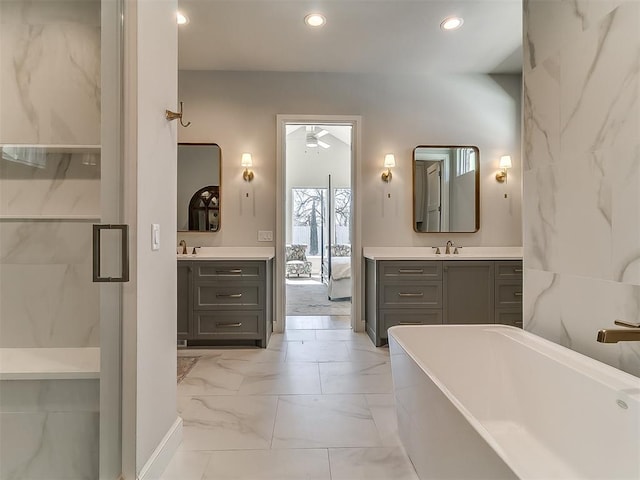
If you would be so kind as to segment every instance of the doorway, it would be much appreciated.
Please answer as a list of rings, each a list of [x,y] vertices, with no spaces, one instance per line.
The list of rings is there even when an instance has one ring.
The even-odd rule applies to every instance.
[[[286,124],[285,166],[286,173],[285,260],[285,288],[287,329],[350,329],[351,299],[351,156],[351,126],[326,124]]]
[[[273,330],[298,329],[350,329],[359,331],[357,307],[359,284],[359,259],[354,254],[358,236],[356,183],[358,176],[356,155],[357,119],[340,117],[315,117],[295,118],[279,116],[278,191],[280,201],[278,205],[276,285],[276,321]]]

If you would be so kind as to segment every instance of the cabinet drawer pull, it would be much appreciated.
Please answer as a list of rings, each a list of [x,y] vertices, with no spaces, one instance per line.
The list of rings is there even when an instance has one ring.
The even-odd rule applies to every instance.
[[[219,327],[233,327],[237,328],[242,326],[242,323],[221,323],[219,322],[215,324]]]
[[[242,274],[242,269],[235,269],[231,270],[216,270],[216,273],[219,274]]]
[[[522,292],[514,292],[513,296],[514,295],[516,297],[522,297],[523,293],[522,295]]]
[[[424,293],[423,292],[417,293],[403,293],[402,292],[398,293],[399,298],[400,297],[423,297],[424,295]]]
[[[219,298],[240,298],[242,297],[242,293],[238,293],[236,294],[216,294],[216,297]]]
[[[398,272],[402,274],[421,274],[423,273],[423,269],[399,269]]]
[[[419,322],[410,322],[402,321],[398,324],[401,325],[421,325],[422,323],[418,321]]]
[[[512,270],[516,273],[522,273],[523,271],[523,269],[521,268],[515,268]]]

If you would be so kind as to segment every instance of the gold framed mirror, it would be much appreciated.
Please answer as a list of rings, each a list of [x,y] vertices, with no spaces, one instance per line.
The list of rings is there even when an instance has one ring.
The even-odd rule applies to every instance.
[[[221,149],[217,144],[211,143],[179,143],[177,159],[177,232],[218,232],[221,227]]]
[[[413,152],[413,230],[419,233],[470,233],[478,231],[480,225],[479,204],[479,149],[475,146],[417,146]]]

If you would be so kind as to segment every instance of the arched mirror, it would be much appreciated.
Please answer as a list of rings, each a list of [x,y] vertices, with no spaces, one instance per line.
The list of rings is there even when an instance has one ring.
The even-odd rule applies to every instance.
[[[221,168],[221,152],[218,144],[190,143],[179,143],[178,147],[177,168],[177,231],[217,232],[220,228],[220,215],[221,199],[220,190]]]
[[[477,232],[479,227],[479,149],[474,146],[419,146],[414,149],[413,159],[414,231],[421,233],[458,232]]]

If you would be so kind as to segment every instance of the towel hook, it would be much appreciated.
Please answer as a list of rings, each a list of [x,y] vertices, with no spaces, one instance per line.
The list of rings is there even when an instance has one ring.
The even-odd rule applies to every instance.
[[[177,119],[179,119],[180,123],[183,127],[188,127],[191,123],[190,121],[185,124],[182,119],[183,115],[183,102],[180,102],[180,109],[179,113],[174,112],[169,110],[165,110],[165,115],[167,120],[171,121]]]

